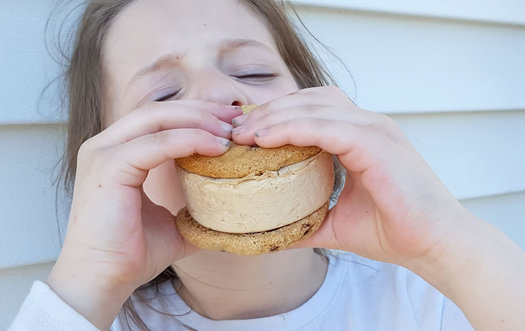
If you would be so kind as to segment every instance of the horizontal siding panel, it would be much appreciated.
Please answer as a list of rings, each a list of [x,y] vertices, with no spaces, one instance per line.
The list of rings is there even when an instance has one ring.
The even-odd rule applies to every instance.
[[[451,19],[455,19],[479,21],[508,24],[525,24],[525,3],[520,0],[503,0],[499,1],[491,0],[473,1],[475,0],[462,0],[458,1],[454,0],[430,1],[406,0],[386,1],[388,0],[293,0],[292,2],[300,5],[317,7],[379,12],[406,15],[426,16]]]
[[[393,115],[392,117],[403,130],[414,145],[457,199],[463,199],[504,194],[511,192],[525,191],[525,127],[525,111],[520,112],[468,113],[460,113]]]
[[[53,1],[47,0],[40,1],[22,0],[1,1],[0,18],[1,25],[0,34],[0,123],[6,124],[53,123],[64,121],[63,117],[58,110],[56,96],[56,85],[51,85],[47,92],[43,94],[45,86],[51,83],[58,74],[58,67],[46,50],[45,39],[45,30],[46,22],[50,16]]]
[[[389,113],[408,112],[502,110],[525,109],[525,94],[521,91],[525,85],[525,62],[522,57],[525,52],[525,28],[496,26],[461,22],[446,22],[417,18],[409,19],[392,16],[325,10],[302,9],[304,21],[313,33],[329,47],[348,65],[351,75],[340,66],[335,58],[320,49],[319,53],[335,74],[336,79],[358,105],[366,109]]]
[[[0,211],[0,268],[43,262],[55,259],[60,245],[57,228],[57,214],[55,208],[55,188],[53,184],[53,173],[62,148],[61,130],[59,126],[14,126],[12,127],[0,127],[0,154],[2,158],[0,165],[0,200],[2,204]]]
[[[477,216],[486,220],[493,224],[501,230],[517,243],[521,248],[525,250],[525,192],[517,192],[519,193],[464,200],[460,202],[470,211]]]

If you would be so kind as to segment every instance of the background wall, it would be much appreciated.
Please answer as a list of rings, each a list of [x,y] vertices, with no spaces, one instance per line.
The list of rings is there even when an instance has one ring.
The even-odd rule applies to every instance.
[[[345,61],[351,71],[352,77],[325,51],[320,52],[349,96],[362,108],[387,113],[392,116],[451,191],[471,211],[497,225],[525,249],[525,81],[525,3],[519,0],[481,1],[456,0],[430,1],[402,0],[296,0],[305,22],[313,33]],[[56,190],[53,184],[54,174],[63,144],[64,117],[60,111],[55,84],[42,94],[43,88],[57,76],[59,67],[51,60],[44,43],[44,29],[54,1],[0,0],[0,273],[0,329],[4,329],[13,317],[34,279],[44,279],[59,251],[60,245],[58,223],[67,219],[67,209],[60,207],[55,209]],[[57,23],[52,21],[51,32],[56,31]]]

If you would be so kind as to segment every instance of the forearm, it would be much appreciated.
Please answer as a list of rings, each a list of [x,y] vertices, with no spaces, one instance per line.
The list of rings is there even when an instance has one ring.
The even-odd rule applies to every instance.
[[[418,261],[408,267],[412,269],[457,304],[472,324],[478,330],[517,330],[525,327],[525,252],[500,231],[490,224],[469,214],[465,219],[458,220],[448,239],[445,243],[422,261]]]

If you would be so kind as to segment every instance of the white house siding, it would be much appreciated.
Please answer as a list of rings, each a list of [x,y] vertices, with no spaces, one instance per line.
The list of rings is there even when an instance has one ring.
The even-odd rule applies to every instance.
[[[388,113],[392,116],[451,191],[467,208],[499,227],[525,249],[525,60],[525,4],[519,0],[477,1],[355,0],[296,0],[305,21],[313,33],[327,44],[348,66],[354,79],[331,57],[319,50],[341,85],[358,105],[366,109]],[[57,75],[57,67],[48,56],[44,46],[44,27],[54,0],[0,0],[0,226],[0,293],[6,294],[0,302],[0,330],[6,327],[26,293],[33,279],[43,279],[58,254],[60,243],[57,224],[59,218],[63,221],[66,210],[55,211],[54,171],[63,143],[63,116],[59,110],[54,85],[42,97],[41,90]]]

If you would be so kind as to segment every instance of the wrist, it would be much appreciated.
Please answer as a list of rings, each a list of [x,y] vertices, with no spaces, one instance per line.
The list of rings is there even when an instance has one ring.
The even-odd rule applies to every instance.
[[[447,222],[446,229],[441,231],[439,240],[436,240],[435,244],[422,255],[414,257],[401,264],[428,281],[434,286],[439,288],[442,291],[450,285],[457,274],[458,270],[464,267],[466,263],[474,258],[478,251],[479,245],[479,234],[474,232],[484,232],[488,224],[476,218],[467,211],[458,214]]]
[[[56,295],[57,295],[67,304],[93,324],[96,327],[102,330],[108,330],[126,300],[133,292],[134,288],[107,277],[99,276],[78,263],[73,264],[67,263],[60,256],[55,265],[48,276],[46,282]]]

